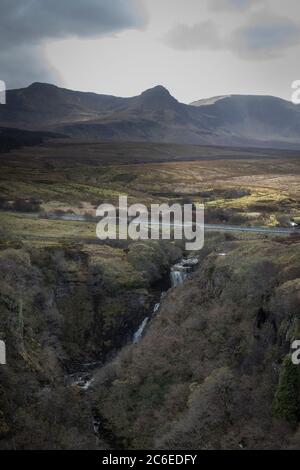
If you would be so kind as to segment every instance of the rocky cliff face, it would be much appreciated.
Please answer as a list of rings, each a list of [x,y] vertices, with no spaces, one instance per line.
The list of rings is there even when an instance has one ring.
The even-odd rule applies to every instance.
[[[169,289],[162,299],[153,317],[148,316],[156,300],[153,289],[180,256],[180,250],[169,243],[149,242],[132,243],[124,249],[110,246],[53,246],[30,248],[11,242],[0,250],[0,337],[7,342],[7,363],[0,371],[0,449],[54,449],[107,448],[107,443],[114,448],[218,449],[299,448],[300,398],[300,367],[291,363],[291,342],[300,338],[300,286],[299,241],[290,239],[242,240],[215,235],[206,239],[205,248],[197,254],[198,264],[193,262],[193,272]],[[96,360],[99,368],[93,372],[93,385],[87,393],[70,378],[70,373],[76,371],[77,365]],[[146,317],[150,318],[145,333],[132,345],[132,336]],[[96,419],[97,441],[94,431]]]
[[[125,250],[101,246],[97,247],[59,246],[36,248],[27,248],[20,245],[12,247],[2,246],[0,253],[1,280],[0,285],[0,338],[5,340],[7,349],[7,365],[1,366],[0,385],[0,448],[96,448],[96,441],[93,432],[91,407],[84,399],[79,389],[68,385],[65,374],[76,369],[78,364],[94,360],[102,363],[126,343],[147,313],[154,299],[151,286],[165,275],[171,261],[180,255],[180,251],[170,245],[157,243],[133,245]]]

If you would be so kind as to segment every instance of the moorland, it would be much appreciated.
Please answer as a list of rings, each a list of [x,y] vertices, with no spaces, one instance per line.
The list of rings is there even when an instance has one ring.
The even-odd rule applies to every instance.
[[[102,202],[116,203],[119,195],[127,195],[130,203],[204,203],[206,222],[247,226],[289,227],[300,219],[300,156],[298,151],[133,142],[98,142],[57,138],[0,153],[0,338],[6,341],[8,363],[0,368],[0,449],[160,448],[173,449],[214,448],[298,448],[300,443],[300,370],[290,361],[290,344],[299,334],[300,272],[300,237],[297,231],[289,235],[275,235],[239,233],[206,233],[204,250],[188,254],[180,241],[99,241],[95,234],[95,223],[89,219]],[[172,288],[169,278],[171,266],[186,256],[197,257],[198,265],[182,284]],[[132,344],[132,335],[159,300],[162,292],[166,292],[154,317],[138,344]],[[93,383],[87,390],[70,378],[83,369]],[[87,220],[53,220],[52,216],[77,215]]]

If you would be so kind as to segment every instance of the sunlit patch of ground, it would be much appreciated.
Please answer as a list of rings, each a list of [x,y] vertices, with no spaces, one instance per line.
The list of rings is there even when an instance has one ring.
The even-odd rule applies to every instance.
[[[282,215],[290,218],[300,216],[300,159],[293,152],[257,151],[252,150],[158,144],[76,143],[75,142],[50,144],[31,149],[27,148],[0,157],[0,202],[34,198],[39,203],[41,212],[68,212],[81,215],[95,215],[95,209],[101,203],[111,203],[118,206],[118,195],[127,195],[130,203],[143,203],[148,206],[152,203],[204,203],[207,209],[221,209],[229,212],[229,221],[233,214],[241,215],[251,223],[262,223],[275,226]],[[75,229],[84,234],[87,230],[68,223],[66,227],[66,234]],[[47,231],[55,233],[58,225],[52,221],[48,221]],[[36,234],[46,225],[34,225],[38,228],[33,230]],[[20,223],[14,220],[15,230],[19,229]],[[24,231],[30,231],[27,220]]]

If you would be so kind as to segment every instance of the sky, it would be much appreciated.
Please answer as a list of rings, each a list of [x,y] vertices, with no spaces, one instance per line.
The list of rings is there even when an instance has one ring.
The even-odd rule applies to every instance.
[[[133,96],[159,84],[165,86],[178,100],[186,103],[213,96],[232,94],[265,94],[291,99],[291,83],[300,78],[300,0],[34,0],[0,0],[0,80],[4,80],[8,88],[20,88],[37,81],[51,83],[71,89],[123,96]]]

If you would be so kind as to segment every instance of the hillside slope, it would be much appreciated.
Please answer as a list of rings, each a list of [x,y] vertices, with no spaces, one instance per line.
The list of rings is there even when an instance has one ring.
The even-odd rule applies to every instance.
[[[0,107],[0,126],[39,131],[51,131],[71,137],[92,140],[167,142],[172,143],[285,148],[300,148],[300,107],[281,99],[269,96],[242,96],[234,95],[203,100],[187,105],[179,102],[161,85],[145,91],[141,95],[129,98],[123,98],[93,93],[77,92],[42,83],[34,83],[25,89],[7,91],[7,104]]]
[[[213,244],[206,243],[206,249],[202,251],[198,270],[180,286],[170,290],[164,298],[157,316],[141,342],[122,351],[116,360],[99,374],[96,390],[99,410],[118,441],[126,448],[185,449],[251,449],[298,448],[300,440],[300,378],[299,367],[291,364],[290,343],[299,336],[300,274],[299,243],[291,244],[288,240],[226,241],[217,236]],[[225,252],[227,256],[219,256],[219,252]]]

